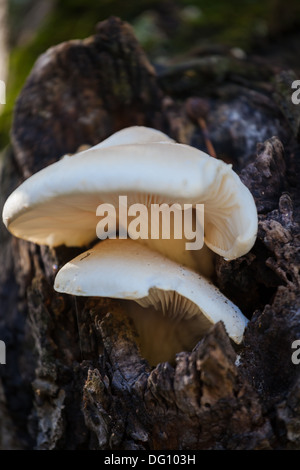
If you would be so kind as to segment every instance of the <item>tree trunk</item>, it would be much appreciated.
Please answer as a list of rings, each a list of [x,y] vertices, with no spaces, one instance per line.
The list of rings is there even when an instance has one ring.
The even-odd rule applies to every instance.
[[[219,158],[231,163],[255,198],[259,214],[259,228],[256,244],[248,254],[230,263],[216,256],[214,282],[250,319],[242,346],[238,347],[231,342],[222,323],[217,323],[192,351],[178,353],[175,364],[163,363],[152,369],[140,355],[136,344],[134,328],[117,301],[76,298],[56,293],[53,289],[54,277],[59,267],[84,250],[62,247],[53,250],[13,238],[1,224],[0,283],[0,339],[6,343],[6,365],[1,365],[0,410],[0,448],[21,449],[294,449],[300,449],[299,407],[300,385],[300,366],[292,362],[292,342],[300,338],[299,281],[299,148],[300,108],[291,105],[289,92],[293,76],[253,59],[237,58],[229,51],[210,56],[205,53],[187,61],[155,69],[149,62],[128,25],[117,18],[111,18],[97,25],[96,35],[83,41],[72,41],[53,47],[38,59],[22,91],[15,108],[11,148],[6,151],[1,165],[1,205],[16,186],[26,178],[68,153],[74,153],[83,144],[94,145],[118,130],[131,125],[145,125],[162,130],[178,141],[207,151],[206,142],[211,141]],[[203,115],[207,126],[206,134],[201,126]]]
[[[7,75],[8,52],[7,49],[8,45],[7,44],[7,26],[6,28],[7,20],[7,0],[2,0],[0,3],[0,81],[6,83]],[[4,105],[6,100],[5,93],[5,86],[3,90],[3,84],[0,83],[0,115],[3,109],[3,103]]]

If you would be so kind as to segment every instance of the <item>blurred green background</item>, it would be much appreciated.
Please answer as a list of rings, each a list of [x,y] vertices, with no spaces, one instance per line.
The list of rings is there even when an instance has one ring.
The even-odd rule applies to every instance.
[[[37,57],[51,46],[70,39],[83,38],[93,34],[97,23],[112,15],[117,16],[131,24],[137,37],[153,63],[166,64],[201,48],[212,48],[216,45],[239,48],[247,53],[266,55],[269,60],[284,66],[297,66],[297,60],[300,50],[299,32],[300,20],[300,0],[292,0],[285,2],[278,0],[233,0],[229,1],[219,0],[98,0],[0,0],[0,6],[6,4],[8,13],[5,22],[7,33],[7,48],[9,53],[6,104],[2,109],[0,117],[0,149],[8,144],[14,103]]]

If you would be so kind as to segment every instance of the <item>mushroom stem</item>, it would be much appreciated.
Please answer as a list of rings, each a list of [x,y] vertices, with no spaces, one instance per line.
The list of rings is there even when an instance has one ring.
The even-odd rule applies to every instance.
[[[138,343],[142,357],[146,359],[152,367],[161,362],[167,362],[174,363],[176,353],[183,351],[190,351],[204,335],[212,324],[208,320],[205,325],[203,319],[199,320],[199,316],[196,315],[186,318],[181,313],[181,309],[177,308],[175,314],[177,318],[174,320],[174,308],[164,311],[160,309],[156,309],[152,306],[145,307],[140,305],[135,301],[121,301],[126,312],[133,322],[139,337]]]
[[[179,239],[170,238],[165,240],[160,238],[156,240],[152,239],[143,240],[139,239],[137,241],[160,253],[168,258],[201,274],[210,280],[214,272],[214,254],[205,244],[201,250],[194,251],[185,249],[187,241],[185,238]]]

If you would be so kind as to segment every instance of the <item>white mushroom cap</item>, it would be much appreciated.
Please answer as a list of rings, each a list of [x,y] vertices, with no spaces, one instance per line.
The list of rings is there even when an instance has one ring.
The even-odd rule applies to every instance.
[[[176,142],[164,133],[160,131],[155,129],[142,126],[132,126],[118,131],[103,141],[93,147],[93,149],[110,147],[115,146],[137,143],[166,142]]]
[[[205,243],[209,248],[227,259],[233,259],[247,253],[254,244],[257,230],[257,214],[253,197],[228,164],[213,158],[201,151],[187,145],[175,143],[167,136],[156,130],[136,126],[119,132],[94,147],[72,156],[65,156],[59,161],[38,172],[23,183],[8,197],[3,210],[3,220],[8,229],[16,236],[39,244],[77,246],[84,246],[96,238],[96,209],[100,203],[110,203],[116,205],[119,195],[128,195],[128,204],[140,202],[204,204],[205,216]]]
[[[188,268],[180,265],[143,245],[132,240],[118,240],[106,240],[97,244],[91,249],[80,255],[62,267],[56,276],[54,288],[57,292],[81,296],[104,297],[134,301],[146,310],[151,307],[169,317],[175,324],[180,325],[179,332],[178,346],[192,338],[193,347],[211,325],[222,320],[229,335],[237,344],[242,341],[243,335],[247,320],[240,310],[211,283],[201,276]],[[159,328],[155,328],[155,335],[159,335]],[[172,337],[165,340],[172,343]],[[150,330],[147,326],[145,335]],[[159,349],[164,344],[159,343]],[[137,313],[133,318],[137,320]]]

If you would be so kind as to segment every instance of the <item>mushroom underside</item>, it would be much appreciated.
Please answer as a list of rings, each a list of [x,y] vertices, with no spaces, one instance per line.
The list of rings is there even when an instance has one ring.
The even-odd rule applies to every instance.
[[[196,344],[203,338],[212,324],[201,311],[198,306],[183,296],[174,291],[165,291],[158,289],[150,289],[148,296],[140,299],[130,300],[121,300],[121,305],[133,322],[138,336],[138,344],[142,357],[146,359],[152,367],[161,362],[174,362],[176,353],[183,351],[191,351]]]
[[[87,297],[105,297],[121,301],[124,308],[133,321],[139,334],[142,354],[151,364],[163,361],[173,361],[176,353],[183,350],[191,350],[213,324],[222,320],[230,338],[238,344],[242,341],[244,329],[247,321],[242,312],[209,281],[198,273],[175,262],[148,247],[129,239],[117,239],[115,240],[104,240],[72,260],[61,268],[56,275],[54,287],[57,292]]]
[[[170,211],[169,237],[164,239],[162,235],[162,214],[156,221],[157,228],[151,221],[151,204],[172,206],[174,201],[161,195],[128,192],[121,197],[127,197],[127,205],[125,209],[126,216],[120,217],[120,212],[124,209],[119,203],[119,196],[115,193],[94,193],[74,194],[55,196],[42,203],[38,203],[31,208],[19,214],[17,218],[9,223],[10,229],[15,236],[24,238],[34,243],[44,244],[55,247],[64,244],[68,246],[87,246],[97,239],[97,227],[100,221],[105,219],[105,229],[107,238],[117,237],[121,224],[128,237],[135,239],[135,234],[132,229],[133,224],[137,233],[140,232],[140,236],[137,240],[179,263],[189,267],[199,272],[208,278],[212,276],[214,269],[213,263],[214,253],[204,244],[200,250],[186,250],[187,243],[197,239],[198,233],[193,240],[185,238],[184,216],[174,220],[174,213]],[[141,213],[137,210],[136,214],[128,216],[128,208],[134,204],[144,204],[145,212]],[[97,207],[101,205],[111,206],[111,210],[101,217],[96,215]],[[195,232],[195,209],[193,209],[191,231]],[[152,238],[152,228],[159,234],[159,238]],[[177,229],[182,235],[181,239],[173,237]],[[143,226],[147,231],[147,238],[142,238]],[[182,205],[186,202],[182,200],[177,204]]]

